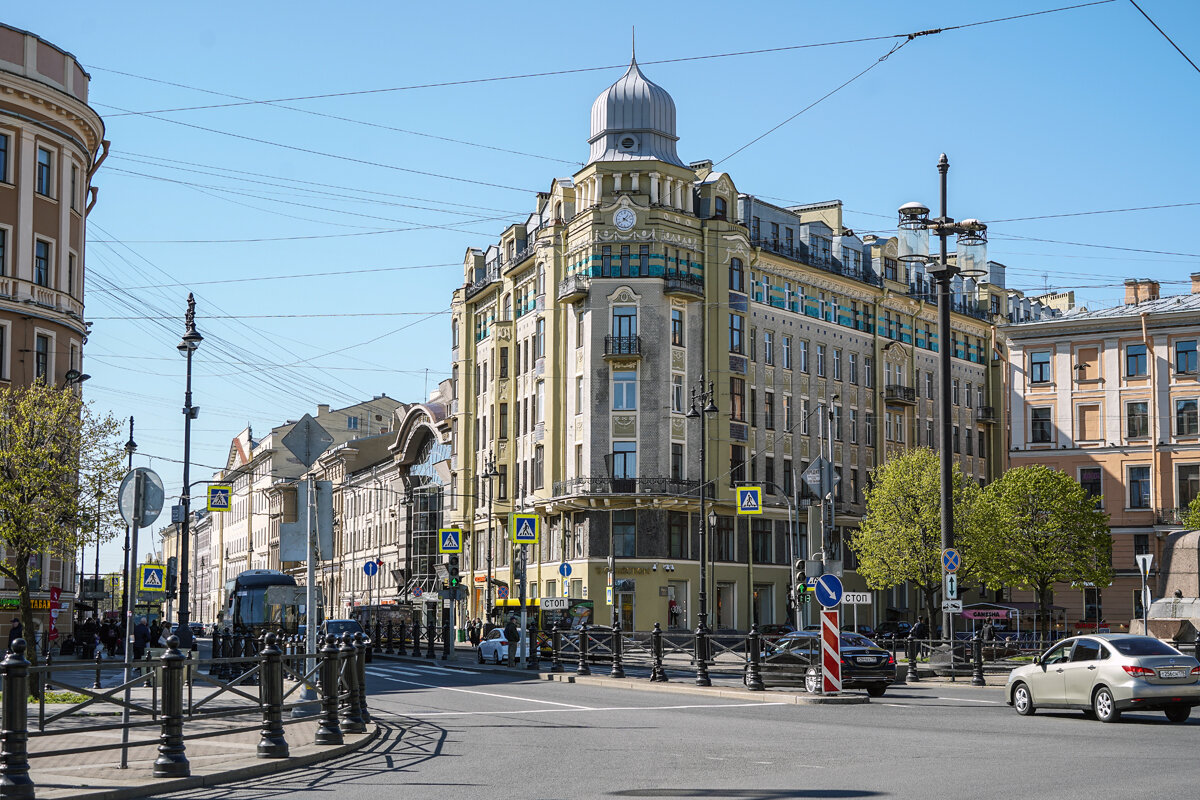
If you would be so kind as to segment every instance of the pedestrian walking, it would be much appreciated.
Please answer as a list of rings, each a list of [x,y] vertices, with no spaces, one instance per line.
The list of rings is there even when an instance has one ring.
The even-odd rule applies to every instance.
[[[22,638],[23,627],[19,618],[13,618],[8,636],[8,651],[12,653],[13,644],[18,638]]]
[[[507,643],[507,662],[509,667],[515,667],[517,647],[521,637],[521,632],[515,616],[510,616],[508,621],[504,629],[504,636]]]
[[[133,658],[139,661],[143,659],[147,648],[151,640],[151,630],[146,621],[146,617],[140,617],[134,629]]]
[[[924,616],[921,616],[913,627],[910,632],[910,637],[917,640],[922,640],[928,638],[929,632],[928,625]]]

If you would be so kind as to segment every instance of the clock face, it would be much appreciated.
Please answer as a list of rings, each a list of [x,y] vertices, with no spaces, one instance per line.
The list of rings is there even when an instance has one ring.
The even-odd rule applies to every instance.
[[[617,228],[624,231],[631,229],[636,224],[636,213],[626,207],[616,212],[613,219]]]

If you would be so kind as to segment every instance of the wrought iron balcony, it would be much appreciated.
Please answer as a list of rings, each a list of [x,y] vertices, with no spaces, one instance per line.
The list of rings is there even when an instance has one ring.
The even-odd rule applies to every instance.
[[[902,385],[894,384],[888,384],[885,388],[885,401],[910,405],[916,405],[916,392],[914,388]]]
[[[704,293],[704,286],[703,279],[698,276],[677,273],[664,275],[664,294],[673,294],[684,295],[702,298]]]
[[[994,407],[990,406],[980,406],[977,410],[977,418],[979,422],[990,423],[994,423],[998,421]]]
[[[471,283],[466,286],[465,294],[465,298],[469,299],[482,291],[500,279],[499,269],[490,266],[482,277]]]
[[[1159,508],[1156,515],[1157,524],[1166,525],[1182,525],[1184,516],[1188,513],[1189,508]]]
[[[691,496],[698,497],[700,482],[667,478],[632,478],[584,477],[555,482],[553,486],[554,497],[561,497],[585,495],[623,495],[628,494],[674,496],[686,497]],[[712,487],[710,483],[707,494],[711,497]]]
[[[641,356],[641,344],[639,336],[617,336],[607,335],[605,339],[605,357]]]
[[[558,283],[557,302],[574,302],[588,296],[590,287],[590,278],[580,274],[569,276]]]

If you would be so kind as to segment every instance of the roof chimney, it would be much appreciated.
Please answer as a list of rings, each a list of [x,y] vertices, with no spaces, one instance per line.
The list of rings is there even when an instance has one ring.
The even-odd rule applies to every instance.
[[[1191,273],[1191,294],[1200,294],[1200,272]]]
[[[1125,279],[1125,305],[1135,305],[1149,301],[1158,300],[1160,296],[1160,285],[1158,281],[1147,279]],[[1192,285],[1196,285],[1195,279]]]
[[[330,406],[327,404],[319,404],[317,407],[318,415],[327,414],[330,412]]]

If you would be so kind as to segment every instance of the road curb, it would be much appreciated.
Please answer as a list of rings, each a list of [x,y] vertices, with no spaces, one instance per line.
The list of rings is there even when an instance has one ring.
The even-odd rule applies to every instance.
[[[370,731],[340,745],[282,759],[263,759],[242,767],[215,773],[172,779],[146,779],[147,783],[140,785],[109,788],[99,788],[90,790],[85,787],[70,787],[80,790],[74,793],[66,793],[62,790],[57,791],[51,786],[35,785],[37,797],[44,797],[50,800],[127,800],[247,780],[284,772],[338,758],[356,751],[377,739],[382,731],[377,722]]]

